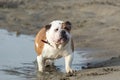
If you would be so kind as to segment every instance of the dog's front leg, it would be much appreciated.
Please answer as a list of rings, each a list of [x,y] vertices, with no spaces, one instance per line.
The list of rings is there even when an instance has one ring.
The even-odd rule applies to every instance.
[[[38,71],[43,72],[44,68],[45,61],[44,60],[42,56],[40,55],[41,56],[37,56],[38,69]]]
[[[67,73],[72,73],[73,71],[71,68],[72,63],[73,59],[72,54],[68,54],[70,55],[65,56],[65,68]]]

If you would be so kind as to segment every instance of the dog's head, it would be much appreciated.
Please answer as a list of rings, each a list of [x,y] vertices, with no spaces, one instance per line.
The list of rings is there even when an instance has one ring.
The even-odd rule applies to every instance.
[[[60,44],[64,44],[68,42],[70,40],[71,36],[70,33],[72,24],[71,26],[71,23],[69,21],[63,22],[65,21],[56,20],[52,22],[48,25],[46,25],[46,29],[47,29],[46,33],[46,37],[49,42],[52,43],[59,45]]]

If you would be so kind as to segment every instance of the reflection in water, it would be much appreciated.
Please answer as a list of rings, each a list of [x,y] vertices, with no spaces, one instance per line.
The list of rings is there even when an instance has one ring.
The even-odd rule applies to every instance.
[[[41,80],[46,80],[48,77],[49,76],[57,74],[60,74],[62,72],[58,71],[60,70],[55,67],[54,66],[50,68],[50,67],[45,68],[48,70],[44,73],[39,73],[37,70],[36,66],[35,65],[37,64],[33,63],[25,63],[25,65],[24,63],[22,67],[17,67],[9,68],[11,67],[6,67],[6,69],[2,69],[1,72],[2,70],[5,74],[6,75],[19,76],[21,80],[21,78],[29,79],[28,80],[30,79],[32,80],[37,79],[41,79],[39,80],[43,79]]]
[[[42,80],[40,79],[45,80],[49,77],[47,77],[44,75],[51,76],[63,75],[61,73],[65,71],[64,68],[64,59],[62,58],[55,61],[55,63],[56,67],[48,68],[49,72],[47,72],[43,74],[38,73],[37,70],[35,63],[33,61],[37,60],[36,59],[36,54],[34,50],[34,38],[33,36],[21,35],[17,37],[16,38],[16,34],[13,32],[14,33],[10,33],[4,30],[0,30],[0,80],[30,80],[28,79],[35,80],[37,79]],[[88,63],[94,61],[94,57],[93,59],[92,57],[86,58],[87,53],[88,54],[92,52],[89,50],[80,50],[76,51],[75,51],[74,55],[74,59],[72,67],[76,70],[80,70],[82,66],[84,66]]]
[[[33,63],[29,63],[27,64],[23,64],[23,66],[21,67],[5,67],[5,69],[1,69],[1,71],[5,72],[5,76],[7,73],[7,75],[18,76],[24,78],[35,78],[36,74],[36,68],[34,64]]]

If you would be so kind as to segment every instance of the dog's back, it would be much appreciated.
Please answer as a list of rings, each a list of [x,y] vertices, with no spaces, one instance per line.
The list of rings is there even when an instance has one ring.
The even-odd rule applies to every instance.
[[[43,44],[42,40],[46,40],[46,28],[44,27],[42,28],[41,29],[36,36],[35,41],[35,49],[37,53],[37,55],[40,55],[42,52],[44,46],[44,42]]]

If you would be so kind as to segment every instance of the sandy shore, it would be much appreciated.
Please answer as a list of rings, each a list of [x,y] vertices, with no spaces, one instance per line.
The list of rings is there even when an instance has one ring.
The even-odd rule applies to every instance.
[[[6,29],[9,31],[16,32],[17,35],[24,34],[30,35],[34,35],[38,32],[41,27],[55,19],[67,20],[71,21],[73,25],[72,32],[73,37],[75,44],[75,48],[88,48],[101,49],[107,51],[104,53],[108,55],[108,56],[112,54],[111,59],[100,63],[92,64],[88,65],[89,69],[84,69],[77,72],[72,76],[67,76],[63,73],[58,74],[49,76],[48,80],[99,80],[120,80],[120,29],[120,1],[118,0],[84,0],[66,1],[62,0],[58,1],[52,0],[54,1],[46,0],[12,0],[14,1],[8,0],[8,2],[0,0],[0,28],[2,29]]]

